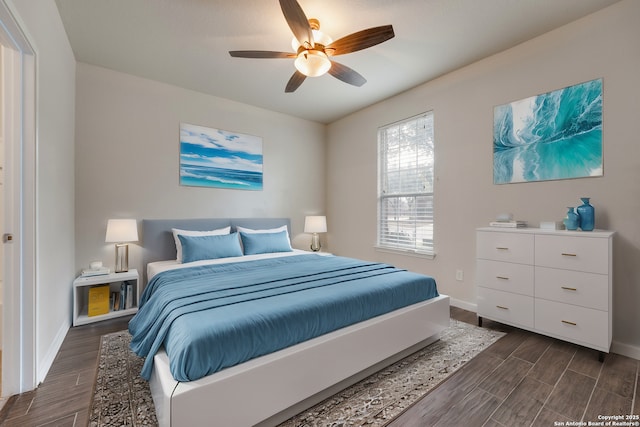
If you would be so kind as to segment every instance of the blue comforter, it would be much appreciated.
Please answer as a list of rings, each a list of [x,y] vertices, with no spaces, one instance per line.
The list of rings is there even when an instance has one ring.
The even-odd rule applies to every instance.
[[[172,376],[179,381],[191,381],[243,362],[287,347],[358,322],[434,297],[438,295],[433,278],[399,269],[385,264],[366,262],[348,258],[310,254],[271,259],[177,269],[160,273],[149,282],[140,298],[138,312],[129,323],[129,330],[132,335],[131,349],[138,355],[146,358],[141,374],[146,379],[150,378],[155,353],[163,346],[169,357]]]

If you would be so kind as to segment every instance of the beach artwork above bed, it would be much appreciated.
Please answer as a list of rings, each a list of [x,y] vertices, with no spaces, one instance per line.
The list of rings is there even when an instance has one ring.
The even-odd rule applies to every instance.
[[[180,123],[180,184],[187,186],[212,187],[230,189],[263,190],[263,165],[262,142],[261,137],[200,126],[184,123]]]
[[[553,180],[599,176],[603,176],[602,139],[602,78],[583,83],[495,107],[494,114],[493,158],[494,184],[498,184]]]

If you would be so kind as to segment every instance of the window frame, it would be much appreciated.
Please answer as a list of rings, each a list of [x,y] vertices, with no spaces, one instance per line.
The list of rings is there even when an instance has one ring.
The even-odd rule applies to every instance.
[[[377,136],[378,160],[377,223],[376,249],[383,252],[400,253],[407,255],[430,258],[435,258],[435,248],[433,231],[435,223],[434,218],[435,151],[434,111],[427,111],[422,113],[378,128]],[[389,157],[392,153],[389,145],[396,144],[398,152],[393,160],[398,162],[397,168],[390,168]],[[425,139],[420,142],[420,124],[425,130]],[[383,220],[384,213],[391,211],[396,219],[389,220],[389,215]],[[394,130],[398,135],[394,141],[388,137]],[[389,207],[389,200],[398,200],[394,207]],[[411,125],[415,126],[415,135],[411,137]],[[408,218],[400,218],[409,211],[411,211]],[[409,149],[414,152],[407,157]],[[411,158],[415,153],[415,162]],[[391,226],[396,231],[389,231]],[[390,237],[393,232],[396,238]]]

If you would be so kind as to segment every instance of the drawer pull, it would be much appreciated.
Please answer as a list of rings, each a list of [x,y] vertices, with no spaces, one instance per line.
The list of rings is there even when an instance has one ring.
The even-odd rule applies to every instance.
[[[504,251],[510,249],[507,247],[496,247],[497,251],[498,250]]]
[[[508,310],[509,308],[507,307],[496,305],[497,308],[504,310]]]
[[[509,280],[509,277],[500,276],[496,276],[497,279],[504,280]]]
[[[562,286],[561,288],[564,290],[573,291],[577,291],[577,288],[568,287]]]
[[[573,326],[577,326],[577,323],[565,320],[563,320],[560,322]]]
[[[562,256],[572,257],[576,257],[577,255],[578,254],[568,253],[561,253]]]

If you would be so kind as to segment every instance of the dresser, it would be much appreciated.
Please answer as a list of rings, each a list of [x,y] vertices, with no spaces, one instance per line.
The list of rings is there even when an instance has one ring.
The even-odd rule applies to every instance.
[[[476,229],[476,273],[478,322],[480,326],[485,318],[599,350],[601,361],[609,351],[612,339],[612,243],[614,232],[606,231],[552,231],[530,228],[508,228],[487,227]]]

